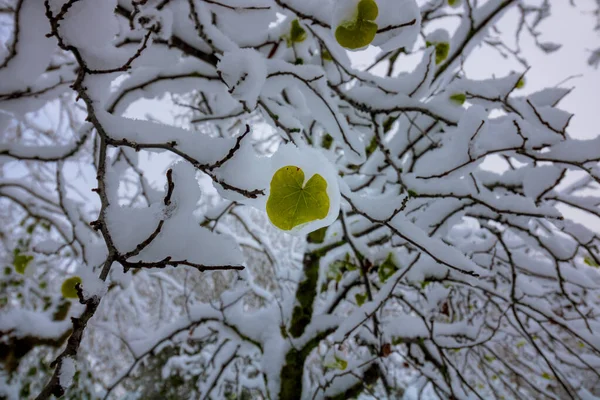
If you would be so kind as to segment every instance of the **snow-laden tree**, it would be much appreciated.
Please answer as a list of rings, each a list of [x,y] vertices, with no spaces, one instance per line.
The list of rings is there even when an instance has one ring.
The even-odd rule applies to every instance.
[[[545,40],[538,27],[552,12],[550,0],[144,0],[3,0],[0,4],[1,35],[5,44],[0,50],[0,258],[3,262],[0,280],[0,398],[39,398],[217,399],[428,398],[457,399],[592,399],[600,396],[600,239],[592,224],[600,214],[600,139],[577,140],[568,129],[572,115],[559,107],[569,88],[551,87],[528,94],[523,90],[529,61],[520,44],[524,37],[549,54],[561,46]],[[462,65],[481,46],[491,47],[520,65],[519,72],[474,81]],[[355,69],[348,55],[372,45],[381,50],[369,68]],[[508,11],[519,18],[513,33],[502,33],[495,27]],[[574,210],[587,217],[585,226],[573,220]]]

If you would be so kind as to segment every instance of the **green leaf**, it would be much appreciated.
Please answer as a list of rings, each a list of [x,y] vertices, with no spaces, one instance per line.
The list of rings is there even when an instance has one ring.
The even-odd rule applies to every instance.
[[[366,46],[372,42],[377,32],[378,26],[374,21],[378,15],[378,8],[377,3],[373,0],[361,0],[358,4],[356,16],[353,20],[344,21],[336,28],[335,35],[336,39],[340,45],[348,49],[358,49]]]
[[[599,266],[593,259],[589,257],[585,257],[584,260],[584,262],[586,265],[598,268]]]
[[[362,294],[358,293],[354,295],[358,306],[362,306],[366,300],[367,298],[367,294],[365,293]]]
[[[449,43],[445,42],[435,43],[435,49],[436,57],[435,55],[436,64],[439,64],[444,61],[447,57],[449,53],[450,47]]]
[[[521,347],[525,346],[526,342],[527,341],[521,340],[523,341],[519,341],[516,345],[517,348],[521,348]]]
[[[408,195],[411,197],[416,197],[418,196],[417,192],[413,191],[415,190],[410,190],[409,188],[408,193]]]
[[[326,149],[330,149],[333,142],[333,137],[329,134],[327,133],[322,137],[321,146]]]
[[[525,85],[525,79],[526,78],[522,77],[517,82],[515,86],[516,89],[520,89],[524,87]]]
[[[298,19],[294,19],[291,24],[290,35],[290,41],[293,45],[293,43],[298,43],[302,42],[306,39],[307,35],[305,30],[300,24]]]
[[[79,276],[74,276],[69,278],[64,281],[61,287],[61,291],[62,295],[66,298],[70,298],[77,299],[78,297],[76,286],[77,284],[81,284],[82,280]]]
[[[542,378],[549,380],[552,380],[553,378],[549,373],[545,372],[543,373],[542,374]]]
[[[421,282],[421,289],[425,289],[431,282],[432,281],[425,280]]]
[[[335,359],[337,368],[341,370],[345,370],[346,369],[348,364],[347,361],[335,355]]]
[[[393,254],[389,252],[389,254],[385,261],[379,266],[378,271],[378,275],[381,282],[383,283],[399,269],[393,261]]]
[[[16,271],[20,274],[24,274],[25,270],[30,263],[34,258],[33,256],[20,254],[21,253],[20,249],[15,249],[13,252],[14,257],[13,262]]]
[[[450,100],[454,103],[458,105],[463,105],[466,99],[466,95],[463,93],[457,93],[450,96]]]
[[[384,133],[386,133],[391,130],[395,121],[398,119],[398,116],[394,117],[389,117],[384,121],[382,126],[384,131]]]
[[[490,355],[485,355],[484,358],[488,363],[492,363],[496,358]]]
[[[366,153],[367,157],[371,155],[377,148],[377,141],[375,136],[374,135],[368,147],[366,147]]]
[[[323,243],[326,235],[327,227],[323,227],[321,228],[316,230],[308,234],[307,238],[308,242],[313,243]]]
[[[321,55],[323,60],[326,61],[333,61],[333,59],[331,55],[328,51],[324,49]]]
[[[401,337],[392,337],[392,345],[398,345],[403,343],[403,338]]]
[[[325,218],[329,212],[330,203],[327,191],[327,182],[320,174],[314,174],[304,185],[305,175],[301,168],[294,166],[287,166],[278,170],[273,176],[270,186],[270,194],[266,206],[267,215],[275,226],[283,230],[288,230],[308,222]]]
[[[31,224],[27,227],[26,232],[31,235],[33,232],[36,226],[36,222],[35,222]]]
[[[452,7],[457,7],[461,4],[461,0],[448,0],[448,5]]]

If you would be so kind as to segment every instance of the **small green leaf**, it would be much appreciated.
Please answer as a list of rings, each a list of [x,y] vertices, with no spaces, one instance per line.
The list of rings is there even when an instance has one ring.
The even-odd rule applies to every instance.
[[[432,281],[425,280],[421,282],[421,289],[425,289],[431,282]]]
[[[439,43],[435,43],[435,54],[436,52],[435,58],[436,64],[439,64],[444,61],[447,57],[449,53],[450,47],[449,43],[445,42],[441,42]]]
[[[490,355],[485,355],[484,358],[488,363],[492,363],[496,358]]]
[[[14,257],[13,260],[13,264],[17,273],[21,274],[25,274],[24,273],[27,267],[34,258],[33,256],[29,255],[23,255],[19,249],[15,249],[13,252]]]
[[[321,143],[321,146],[326,149],[330,149],[333,142],[333,137],[329,134],[327,133],[323,135]]]
[[[344,21],[335,29],[335,35],[336,39],[341,46],[350,49],[358,49],[366,46],[372,42],[377,32],[378,26],[374,21],[378,15],[378,8],[377,3],[373,0],[360,0],[358,4],[356,16],[353,20]]]
[[[417,192],[413,191],[415,190],[410,190],[409,188],[408,193],[408,195],[411,197],[416,197],[418,196]]]
[[[520,89],[524,87],[525,85],[525,78],[523,77],[521,77],[517,82],[515,86],[516,89]]]
[[[450,96],[450,100],[454,103],[458,105],[463,105],[466,99],[466,95],[463,93],[457,93]]]
[[[457,7],[461,4],[461,0],[448,0],[448,5],[452,7]]]
[[[389,254],[385,261],[379,266],[378,271],[378,275],[381,282],[383,283],[399,269],[394,262],[392,253]]]
[[[307,35],[305,30],[300,24],[298,19],[294,19],[291,24],[290,35],[290,41],[293,45],[293,43],[298,43],[302,42],[306,39]]]
[[[543,373],[542,374],[542,378],[543,378],[547,380],[552,380],[553,378],[549,373],[545,372]]]
[[[331,55],[328,50],[323,49],[321,56],[324,61],[333,61],[333,59]]]
[[[26,232],[31,235],[33,232],[36,226],[36,222],[35,222],[31,224],[27,227]]]
[[[371,155],[377,148],[377,141],[375,136],[373,136],[368,147],[366,147],[366,153],[367,157]]]
[[[81,284],[82,280],[79,276],[74,276],[69,278],[64,281],[61,287],[61,291],[62,295],[66,298],[70,298],[77,299],[78,297],[76,286],[77,284]]]
[[[354,295],[358,306],[362,306],[366,300],[367,299],[367,295],[366,293],[360,294],[362,293],[358,293]]]
[[[341,370],[345,370],[346,369],[348,364],[347,361],[335,355],[335,359],[337,368]]]
[[[523,341],[519,341],[516,345],[517,348],[520,348],[526,345],[526,341],[522,340]]]
[[[304,185],[305,175],[301,168],[294,166],[287,166],[278,170],[273,176],[270,186],[270,194],[265,207],[270,220],[277,227],[283,230],[288,230],[308,222],[325,218],[329,212],[330,203],[327,191],[327,182],[320,174],[314,174]]]
[[[321,228],[316,230],[308,234],[307,239],[309,243],[323,243],[326,235],[327,227],[323,227]]]
[[[386,133],[389,132],[393,126],[394,122],[398,119],[397,115],[396,117],[389,117],[384,121],[382,126],[385,134]]]
[[[584,262],[586,265],[598,268],[599,266],[593,259],[589,257],[585,257],[584,260]]]
[[[398,345],[403,343],[403,341],[402,337],[392,337],[392,342],[391,340],[392,345]]]

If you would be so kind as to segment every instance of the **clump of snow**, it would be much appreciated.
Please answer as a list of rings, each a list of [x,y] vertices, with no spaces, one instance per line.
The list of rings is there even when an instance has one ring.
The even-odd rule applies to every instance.
[[[56,38],[46,38],[49,26],[45,14],[44,2],[37,0],[24,0],[19,15],[19,35],[17,45],[16,54],[0,72],[0,93],[7,93],[19,90],[24,90],[42,75],[50,62],[51,55],[56,49]]]
[[[59,377],[60,386],[65,389],[69,387],[72,383],[76,370],[76,365],[74,360],[70,357],[66,357],[61,360],[60,368]]]
[[[371,44],[379,47],[383,51],[391,51],[400,48],[411,48],[418,36],[420,31],[421,17],[420,11],[418,6],[414,0],[377,0],[379,11],[376,21],[378,28],[378,32]]]
[[[93,48],[101,48],[107,46],[113,39],[118,32],[118,23],[114,11],[117,5],[117,0],[104,0],[102,1],[82,1],[76,2],[71,6],[60,24],[60,33],[65,43],[76,47]]]
[[[228,87],[231,94],[235,99],[245,102],[247,107],[251,109],[255,108],[258,97],[266,80],[267,72],[264,56],[252,49],[241,49],[233,51],[225,52],[221,58],[217,66],[223,80]]]

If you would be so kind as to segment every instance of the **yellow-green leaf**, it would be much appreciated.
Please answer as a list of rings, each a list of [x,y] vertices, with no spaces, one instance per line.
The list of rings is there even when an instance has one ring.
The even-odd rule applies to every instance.
[[[466,99],[466,95],[463,93],[457,93],[450,96],[450,100],[454,103],[458,105],[463,105]]]
[[[445,42],[435,43],[435,56],[436,64],[440,64],[442,62],[446,59],[449,53],[450,47],[449,43]]]
[[[589,257],[585,257],[584,260],[584,262],[586,265],[598,268],[599,266],[593,259]]]
[[[336,28],[335,35],[336,39],[341,46],[350,49],[358,49],[366,46],[372,42],[377,32],[378,26],[374,21],[378,15],[378,8],[377,3],[373,0],[361,0],[358,4],[356,16],[353,20],[344,21]]]
[[[323,227],[321,228],[316,230],[308,234],[307,238],[308,242],[313,243],[323,243],[324,240],[326,235],[327,227]]]
[[[545,372],[543,373],[542,374],[542,378],[549,380],[552,380],[553,378],[549,373]]]
[[[397,271],[398,268],[394,262],[392,253],[389,254],[385,261],[379,266],[378,270],[378,274],[379,278],[382,283],[384,282]]]
[[[347,361],[341,358],[336,355],[335,358],[336,364],[338,369],[343,370],[345,370],[347,367]]]
[[[13,264],[17,273],[18,272],[20,274],[24,274],[25,270],[30,263],[34,258],[33,256],[20,254],[20,250],[16,248],[13,252],[14,257],[13,260]]]
[[[66,298],[71,298],[75,299],[78,298],[76,287],[77,284],[81,284],[82,280],[79,276],[74,276],[69,278],[64,281],[61,287],[61,291],[62,295]]]
[[[358,306],[362,306],[366,300],[367,299],[367,295],[366,293],[360,294],[362,293],[358,293],[354,295]]]
[[[448,5],[452,7],[457,7],[461,4],[461,0],[448,0]]]
[[[306,39],[307,35],[305,30],[300,24],[298,20],[299,19],[294,19],[291,24],[290,35],[290,42],[293,43],[298,43],[302,42]]]
[[[299,225],[309,222],[325,218],[329,212],[330,202],[327,192],[327,182],[321,175],[315,174],[304,184],[305,176],[303,170],[296,166],[285,166],[277,171],[273,176],[270,186],[270,194],[265,207],[270,220],[274,225],[283,230],[290,230]]]
[[[522,77],[517,82],[515,86],[515,88],[520,89],[524,87],[525,85],[525,79],[526,78]]]
[[[329,134],[327,133],[323,135],[321,143],[321,146],[326,149],[330,149],[333,142],[333,137]]]

